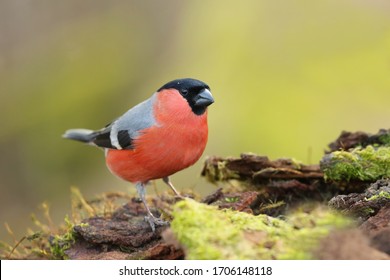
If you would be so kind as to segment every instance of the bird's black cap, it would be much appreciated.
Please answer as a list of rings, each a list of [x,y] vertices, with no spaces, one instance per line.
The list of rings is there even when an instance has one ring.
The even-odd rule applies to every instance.
[[[171,81],[167,83],[158,90],[159,91],[165,89],[171,89],[173,88],[179,90],[177,91],[192,89],[197,89],[195,88],[203,89],[205,88],[210,89],[208,85],[202,81],[190,78],[186,78],[182,79],[178,79]]]

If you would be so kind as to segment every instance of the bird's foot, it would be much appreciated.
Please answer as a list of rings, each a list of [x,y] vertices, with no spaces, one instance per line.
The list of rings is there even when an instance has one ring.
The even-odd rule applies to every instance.
[[[174,197],[180,200],[183,200],[187,198],[187,197],[180,194],[175,194],[175,196]]]
[[[157,218],[152,215],[149,215],[144,217],[145,221],[147,221],[149,224],[153,232],[155,232],[155,227],[158,226],[164,226],[169,225],[169,222],[167,221],[165,221],[159,218]]]

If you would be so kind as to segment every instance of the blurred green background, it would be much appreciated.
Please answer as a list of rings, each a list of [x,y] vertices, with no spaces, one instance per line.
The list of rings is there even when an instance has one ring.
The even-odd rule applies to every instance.
[[[204,155],[238,156],[242,152],[253,152],[274,158],[293,157],[306,163],[317,163],[328,143],[335,139],[342,130],[375,132],[380,128],[390,128],[390,2],[385,0],[357,0],[283,1],[279,0],[209,1],[100,1],[0,0],[0,94],[1,98],[0,161],[0,239],[7,240],[8,236],[2,224],[7,221],[19,237],[30,223],[29,213],[37,211],[37,206],[44,201],[49,202],[55,221],[61,220],[70,207],[70,186],[75,185],[89,198],[100,192],[114,190],[136,192],[131,185],[112,176],[105,167],[103,153],[97,149],[61,139],[61,135],[66,129],[80,127],[99,129],[134,105],[147,98],[164,83],[175,78],[190,77],[201,79],[209,84],[216,100],[209,110],[209,142]],[[173,176],[172,180],[178,188],[192,188],[205,196],[216,188],[207,184],[199,175],[202,165],[201,161],[193,167]],[[165,191],[165,187],[158,183],[158,190]]]

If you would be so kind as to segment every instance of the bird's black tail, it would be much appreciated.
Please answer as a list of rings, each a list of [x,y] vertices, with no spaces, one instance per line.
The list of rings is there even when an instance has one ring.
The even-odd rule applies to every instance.
[[[86,143],[92,143],[96,136],[96,132],[92,131],[94,130],[82,129],[69,129],[71,130],[67,130],[62,136],[63,138],[70,139]]]

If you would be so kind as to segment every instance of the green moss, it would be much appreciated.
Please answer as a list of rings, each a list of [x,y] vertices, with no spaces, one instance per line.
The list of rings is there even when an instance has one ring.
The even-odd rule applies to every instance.
[[[240,198],[238,197],[225,197],[224,200],[229,203],[234,203],[238,201],[239,201]]]
[[[66,255],[65,251],[71,247],[71,245],[75,243],[75,234],[73,230],[74,225],[71,223],[68,217],[65,218],[65,224],[66,222],[67,229],[65,233],[60,235],[53,235],[50,240],[50,250],[54,258],[59,259],[67,259],[67,255]],[[82,225],[85,226],[85,224]]]
[[[258,211],[259,212],[264,214],[265,212],[266,214],[273,213],[277,213],[281,208],[285,207],[286,203],[287,202],[280,200],[282,201],[270,201],[269,203],[263,204],[260,205]],[[277,216],[274,214],[269,214],[272,216]]]
[[[384,133],[383,135],[379,136],[379,140],[381,144],[390,146],[390,133],[386,132],[388,133]]]
[[[222,211],[216,211],[215,207],[204,205],[188,199],[176,204],[174,211],[174,219],[171,226],[181,244],[186,244],[186,247],[191,248],[187,253],[188,259],[230,259],[236,257],[239,259],[248,258],[253,254],[253,249],[242,238],[240,231],[229,222]],[[224,229],[217,234],[212,231],[204,231],[205,224],[211,228],[220,228]],[[209,242],[213,246],[206,246]],[[209,216],[214,214],[214,217]]]
[[[326,180],[342,181],[358,180],[363,181],[374,181],[378,179],[390,177],[390,147],[381,147],[375,148],[372,146],[368,146],[365,148],[356,148],[350,152],[346,151],[337,151],[325,156],[321,163],[321,167],[324,173],[324,176]]]
[[[379,194],[375,195],[372,196],[366,199],[367,201],[371,201],[381,199],[390,199],[390,193],[385,191],[381,191]]]
[[[256,216],[242,212],[233,211],[228,209],[219,210],[215,207],[199,203],[192,200],[188,199],[176,203],[173,213],[174,219],[171,224],[171,228],[180,244],[184,247],[187,259],[311,259],[310,253],[315,247],[320,239],[328,234],[331,229],[344,227],[350,224],[349,220],[337,214],[321,208],[308,213],[300,212],[292,214],[285,220],[270,217],[266,215],[260,215]]]
[[[289,159],[291,160],[291,162],[295,169],[300,170],[302,167],[303,163],[300,161],[294,158]]]
[[[203,174],[205,174],[207,180],[212,183],[234,179],[239,179],[240,177],[238,173],[233,171],[226,167],[226,164],[229,162],[226,160],[222,160],[217,162],[217,165],[210,164],[206,158]]]
[[[375,210],[369,207],[364,207],[359,211],[361,212],[363,217],[368,217],[375,213]]]

